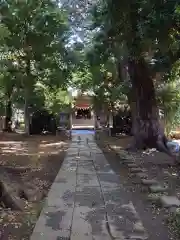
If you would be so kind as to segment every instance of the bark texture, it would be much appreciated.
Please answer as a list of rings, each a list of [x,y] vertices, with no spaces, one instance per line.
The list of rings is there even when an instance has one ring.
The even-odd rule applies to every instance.
[[[6,104],[5,115],[5,123],[3,131],[8,132],[12,132],[12,121],[11,123],[12,119],[12,103],[10,99],[9,99]]]
[[[134,141],[133,148],[140,149],[153,148],[171,155],[166,143],[168,139],[165,137],[164,130],[160,123],[159,118],[159,114],[157,105],[156,101],[154,85],[146,63],[143,58],[137,59],[139,60],[133,59],[129,60],[129,72],[131,80],[132,86],[132,101],[131,106],[133,125],[133,129]]]
[[[28,136],[30,133],[30,123],[29,108],[28,99],[28,95],[26,92],[25,97],[24,111],[25,123],[25,132]]]
[[[25,124],[25,133],[28,135],[30,135],[30,113],[29,109],[30,99],[30,94],[32,90],[33,86],[33,79],[31,75],[31,68],[30,66],[31,62],[29,58],[27,57],[26,62],[26,80],[24,88],[24,93],[25,101],[24,108]],[[28,52],[27,55],[28,56]]]

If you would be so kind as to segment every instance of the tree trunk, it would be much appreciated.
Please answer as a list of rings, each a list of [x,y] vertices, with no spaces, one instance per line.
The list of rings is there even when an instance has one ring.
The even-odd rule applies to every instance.
[[[133,126],[132,125],[133,130],[134,142],[133,147],[137,149],[155,148],[170,155],[172,155],[168,149],[166,144],[167,140],[164,133],[164,130],[160,123],[159,118],[159,113],[156,101],[154,85],[146,63],[143,58],[137,60],[132,58],[129,62],[129,72],[131,80],[132,86],[132,100],[131,107]]]
[[[29,106],[29,98],[28,89],[25,89],[25,97],[24,112],[25,128],[25,134],[30,135],[30,121]]]
[[[5,126],[3,130],[3,131],[8,132],[12,132],[12,121],[11,123],[12,119],[12,103],[10,99],[8,99],[6,104],[5,115]]]
[[[25,128],[25,134],[30,135],[30,116],[29,107],[30,93],[33,83],[32,85],[31,71],[30,64],[30,60],[28,57],[26,60],[26,79],[24,93],[25,95],[24,96],[25,100],[24,109]]]

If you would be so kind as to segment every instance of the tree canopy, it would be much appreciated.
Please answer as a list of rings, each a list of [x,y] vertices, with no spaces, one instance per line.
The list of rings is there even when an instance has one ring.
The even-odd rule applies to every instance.
[[[61,93],[63,88],[67,88],[67,83],[69,79],[71,71],[71,60],[69,57],[69,50],[66,46],[69,36],[69,27],[67,19],[67,15],[63,9],[59,8],[59,4],[54,1],[49,0],[45,1],[34,0],[27,3],[27,1],[2,1],[0,5],[2,39],[1,40],[1,67],[2,71],[1,78],[2,91],[6,97],[6,111],[7,107],[11,108],[10,103],[19,101],[24,102],[25,109],[26,123],[28,129],[29,107],[36,107],[49,106],[51,99],[47,97],[47,91],[49,91],[49,96],[54,94],[58,96],[57,90],[58,88]],[[42,84],[46,90],[44,94],[40,94],[36,87]],[[65,103],[63,98],[57,97],[60,107]],[[19,94],[21,97],[15,100],[14,96]]]
[[[180,5],[178,0],[167,1],[143,0],[125,0],[72,1],[64,0],[60,2],[51,0],[33,0],[29,2],[20,0],[14,1],[3,0],[0,4],[1,21],[0,26],[0,92],[1,104],[10,119],[12,104],[25,107],[26,126],[28,126],[30,108],[45,107],[48,111],[56,113],[70,104],[70,100],[68,96],[68,88],[73,87],[83,90],[92,90],[94,94],[94,105],[97,111],[104,109],[112,112],[120,103],[125,102],[130,104],[133,121],[133,132],[136,148],[154,147],[167,152],[164,132],[159,123],[159,108],[164,112],[167,129],[172,121],[174,126],[179,123],[178,118],[180,98],[179,92],[180,46]]]

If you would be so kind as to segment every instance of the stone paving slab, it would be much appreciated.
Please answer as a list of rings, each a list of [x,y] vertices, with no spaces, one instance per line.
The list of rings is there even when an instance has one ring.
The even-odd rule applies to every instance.
[[[99,170],[96,169],[98,174],[115,174],[115,173],[112,169],[108,167],[105,167]]]
[[[111,187],[111,188],[118,187],[120,183],[121,183],[119,178],[116,174],[102,173],[98,173],[99,180],[102,187],[102,188],[106,186]]]
[[[78,166],[94,166],[94,162],[93,159],[89,159],[88,161],[86,160],[80,160],[82,159],[78,160]]]
[[[46,201],[46,205],[48,206],[65,207],[63,208],[70,207],[68,208],[73,207],[74,203],[75,195],[75,189],[71,190],[66,188],[63,190],[62,188],[61,193],[57,192],[54,190],[50,192],[48,196]]]
[[[94,157],[95,162],[101,161],[105,161],[107,164],[107,161],[104,155],[105,154],[95,154]]]
[[[73,153],[78,153],[79,149],[77,146],[76,147],[70,148],[67,149],[67,155]]]
[[[141,239],[147,239],[147,235],[145,230],[135,209],[132,203],[130,202],[127,204],[115,204],[117,205],[111,204],[107,204],[106,209],[107,212],[109,225],[114,238],[121,238],[122,236],[126,239],[131,239],[132,236],[136,235],[141,236]],[[137,229],[138,222],[139,224],[140,222],[141,230],[140,235],[139,232],[140,229]]]
[[[163,196],[161,197],[160,198],[160,199],[162,206],[168,208],[175,207],[179,207],[180,205],[180,201],[177,197],[173,196]]]
[[[71,233],[70,231],[62,230],[63,231],[59,231],[41,232],[37,231],[39,232],[34,231],[32,236],[31,236],[30,240],[70,240]]]
[[[99,187],[99,182],[97,176],[98,175],[88,174],[79,174],[77,177],[77,187],[82,186],[92,186],[90,187],[94,186],[92,187],[96,186]]]
[[[89,156],[76,156],[76,161],[82,161],[80,160],[85,161],[93,161],[93,157],[91,156],[87,157]]]
[[[75,162],[73,158],[72,160],[67,161],[69,162],[64,162],[61,168],[61,171],[67,171],[65,172],[70,171],[71,172],[72,171],[76,171],[77,169],[78,163],[76,160]]]
[[[76,189],[76,193],[84,193],[84,195],[92,195],[96,193],[98,191],[100,194],[101,192],[101,187],[100,186],[96,187],[98,186],[77,186]]]
[[[91,153],[99,155],[99,154],[103,154],[104,153],[100,150],[96,149],[91,149]]]
[[[138,215],[135,210],[132,204],[127,201],[122,193],[123,186],[119,178],[111,168],[105,157],[92,138],[92,136],[84,136],[73,136],[73,140],[68,151],[61,168],[50,190],[43,209],[37,222],[30,240],[102,240],[112,240],[113,238],[117,240],[138,239],[146,240],[146,235],[143,227]],[[141,227],[141,237],[137,230],[137,226]]]
[[[139,173],[135,173],[135,176],[140,178],[141,179],[147,179],[148,178],[148,174],[146,173],[141,172]]]
[[[138,165],[135,163],[129,163],[126,165],[130,168],[138,168]]]
[[[92,208],[103,207],[104,205],[103,197],[101,193],[101,189],[98,187],[86,187],[80,188],[80,186],[77,190],[76,195],[76,200],[75,205],[78,206],[82,206]]]
[[[105,169],[112,170],[111,166],[107,163],[102,161],[98,161],[100,162],[94,162],[94,165],[97,171],[101,171],[100,170],[104,171]]]
[[[137,167],[133,168],[130,168],[130,172],[133,173],[145,172],[145,170],[141,168]]]
[[[100,154],[98,155],[94,155],[93,160],[94,158],[94,163],[99,163],[100,164],[105,163],[103,164],[108,164],[107,160],[103,157],[105,156]]]
[[[159,185],[153,185],[149,187],[150,191],[153,193],[159,193],[164,192],[168,190],[168,187]]]
[[[125,165],[130,164],[134,164],[134,161],[130,160],[126,160],[128,161],[121,161],[121,163]]]
[[[74,213],[73,218],[72,231],[71,240],[73,239],[74,240],[82,239],[93,240],[91,226],[86,220],[86,213],[88,213],[89,212],[91,208],[87,207],[76,207]]]
[[[87,166],[83,165],[85,166],[81,165],[83,166],[79,166],[78,165],[77,174],[96,174],[96,173],[95,169],[93,165],[91,166]]]
[[[143,185],[149,186],[154,185],[158,185],[159,184],[157,180],[153,179],[142,179],[141,182]]]
[[[61,167],[62,170],[62,167],[66,165],[66,164],[70,164],[74,162],[77,162],[79,158],[77,154],[76,156],[67,156],[66,158],[66,162],[65,159]]]
[[[39,218],[35,228],[35,231],[41,229],[41,232],[45,231],[48,232],[52,230],[55,231],[70,230],[71,226],[72,219],[73,215],[73,208],[64,208],[64,210],[61,206],[61,208],[55,207],[45,207],[42,212],[41,216]],[[45,228],[43,227],[46,226]]]
[[[85,157],[89,158],[91,156],[90,151],[80,151],[79,154],[79,156]]]
[[[122,198],[122,195],[120,194],[121,190],[120,192],[120,186],[117,187],[105,189],[103,189],[103,194],[105,202],[105,204],[112,203],[116,205],[117,204],[123,204],[127,203],[126,199]]]
[[[72,141],[69,145],[69,149],[76,148],[77,148],[77,142],[75,140],[73,143],[73,139]]]
[[[75,153],[70,152],[72,153],[67,153],[67,157],[73,157],[77,156],[78,153],[79,155],[79,152],[73,152]]]
[[[54,183],[52,184],[51,188],[56,185],[57,189],[58,187],[60,188],[64,186],[69,185],[70,189],[72,184],[72,188],[74,186],[76,186],[76,171],[60,171],[60,175],[59,173],[55,179]]]
[[[94,162],[95,170],[99,173],[110,173],[115,174],[111,167],[109,163],[103,159],[99,160],[98,159],[96,160],[95,158]]]
[[[106,218],[105,209],[103,208],[98,208],[94,209],[80,206],[75,208],[74,217],[74,219],[78,219],[77,221],[73,221],[72,230],[73,236],[72,234],[71,239],[82,239],[80,238],[85,239],[101,240],[105,239],[107,240],[111,240],[111,239],[106,228]],[[84,226],[84,228],[81,227]],[[89,236],[88,237],[88,238],[85,237]]]

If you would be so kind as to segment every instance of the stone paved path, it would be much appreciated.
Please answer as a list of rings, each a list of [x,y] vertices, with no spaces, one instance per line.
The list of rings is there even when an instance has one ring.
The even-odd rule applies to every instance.
[[[111,168],[102,152],[97,146],[93,139],[93,135],[83,135],[81,136],[73,136],[72,142],[67,152],[66,157],[60,170],[51,188],[42,211],[30,239],[33,240],[110,240],[125,240],[129,239],[134,240],[140,240],[149,239],[140,219],[132,203],[127,200],[123,194],[123,188],[120,179]]]

